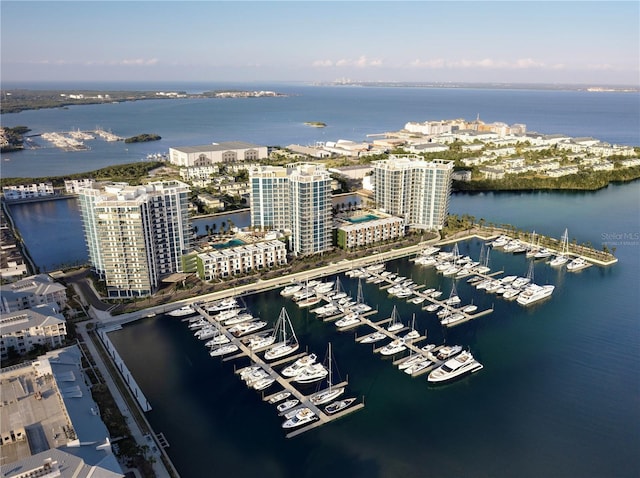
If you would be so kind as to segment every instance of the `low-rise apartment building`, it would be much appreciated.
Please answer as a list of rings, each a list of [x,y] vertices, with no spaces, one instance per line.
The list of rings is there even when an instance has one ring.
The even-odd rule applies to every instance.
[[[404,220],[398,217],[388,216],[390,217],[376,218],[359,222],[351,222],[340,225],[337,229],[337,246],[343,249],[350,249],[396,239],[405,236],[405,231]]]
[[[22,356],[38,345],[46,346],[50,348],[56,348],[62,346],[66,338],[66,320],[54,304],[43,304],[31,308],[5,314],[0,318],[0,355],[3,359],[7,359],[11,349]]]
[[[196,254],[197,273],[201,280],[208,281],[270,268],[288,263],[286,245],[277,239],[268,241],[232,247]]]
[[[49,304],[54,303],[61,311],[65,308],[67,301],[66,288],[62,285],[56,282],[49,275],[43,274],[37,274],[17,281],[10,284],[5,284],[0,286],[0,312],[7,313],[18,311],[43,304]]]

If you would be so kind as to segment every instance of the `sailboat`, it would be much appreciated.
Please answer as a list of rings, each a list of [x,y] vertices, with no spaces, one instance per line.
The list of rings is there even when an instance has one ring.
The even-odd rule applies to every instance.
[[[560,267],[567,263],[569,259],[567,255],[568,251],[568,229],[566,229],[561,239],[561,253],[552,259],[549,263],[552,267]]]
[[[415,339],[419,337],[420,336],[419,332],[415,329],[415,314],[413,314],[412,324],[411,331],[410,331],[402,337],[407,341]]]
[[[446,305],[455,305],[460,304],[461,300],[457,294],[455,283],[455,281],[452,282],[452,287],[449,298],[444,301]]]
[[[299,343],[294,331],[289,317],[285,308],[283,307],[276,323],[274,334],[276,337],[277,342],[265,352],[264,358],[267,360],[271,360],[286,356],[296,351],[299,347]]]
[[[357,291],[356,304],[350,309],[354,312],[359,313],[364,313],[369,311],[373,308],[364,302],[364,297],[362,287],[361,279],[359,277],[358,282],[358,287]]]
[[[539,248],[536,241],[537,241],[536,236],[535,230],[533,230],[531,235],[531,239],[530,246],[527,248],[526,253],[526,257],[529,258],[536,256],[534,255],[539,252]]]
[[[327,365],[328,375],[327,381],[328,383],[328,388],[315,393],[309,397],[311,402],[316,406],[325,404],[335,399],[344,393],[346,387],[333,387],[332,364],[332,354],[331,343],[329,342],[327,355],[328,367]]]
[[[391,321],[387,327],[387,331],[392,332],[402,329],[404,326],[400,319],[399,315],[397,311],[397,307],[394,305],[391,316]]]
[[[491,247],[487,247],[486,252],[486,254],[484,258],[484,262],[480,259],[480,265],[475,268],[476,272],[480,273],[481,274],[485,274],[489,272],[490,270],[489,265],[488,267],[489,261]]]

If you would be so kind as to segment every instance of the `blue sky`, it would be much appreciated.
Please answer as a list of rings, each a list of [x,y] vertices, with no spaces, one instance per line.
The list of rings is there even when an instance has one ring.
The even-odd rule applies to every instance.
[[[436,1],[388,2],[281,1],[187,2],[155,1],[128,2],[114,1],[39,2],[1,0],[1,81],[166,81],[329,81],[346,78],[359,81],[492,82],[640,85],[640,1],[610,2]]]

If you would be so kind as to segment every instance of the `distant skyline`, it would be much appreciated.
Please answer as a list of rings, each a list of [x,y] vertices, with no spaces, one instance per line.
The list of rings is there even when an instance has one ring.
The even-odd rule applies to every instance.
[[[56,81],[191,81],[195,82],[358,81],[520,83],[542,83],[640,86],[640,1],[578,2],[511,1],[489,2],[436,1],[382,2],[283,1],[187,2],[157,1],[119,2],[79,1],[1,1],[1,82]]]

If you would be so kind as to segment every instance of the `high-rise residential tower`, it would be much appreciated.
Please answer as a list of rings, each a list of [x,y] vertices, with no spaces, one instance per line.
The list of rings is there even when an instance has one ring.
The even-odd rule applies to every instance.
[[[131,186],[125,183],[110,183],[101,187],[97,186],[79,189],[79,200],[90,263],[95,271],[106,283],[108,298],[147,296],[157,289],[162,278],[182,270],[181,256],[189,250],[191,234],[188,218],[188,206],[189,186],[178,181],[151,182],[141,186]]]
[[[327,251],[332,248],[331,229],[331,179],[330,174],[323,165],[304,163],[295,163],[282,167],[258,167],[250,169],[251,199],[250,198],[252,227],[264,230],[280,230],[290,232],[290,249],[296,255],[305,255]]]
[[[413,228],[431,230],[439,230],[443,227],[448,211],[451,188],[451,175],[453,171],[453,162],[442,160],[425,160],[421,157],[416,155],[392,155],[386,160],[372,162],[375,203],[380,210],[393,215],[403,217],[405,221],[405,225]]]

